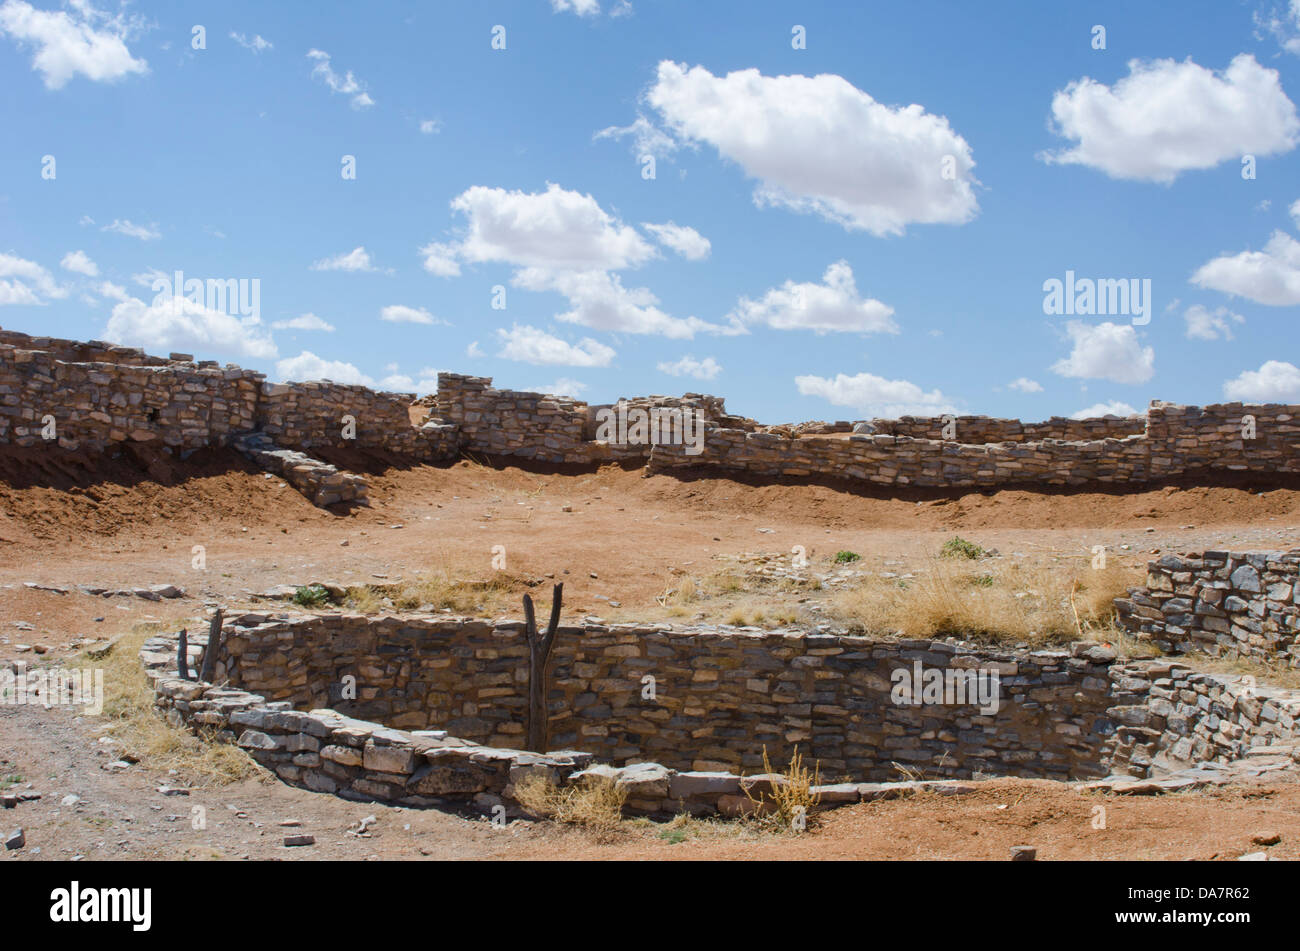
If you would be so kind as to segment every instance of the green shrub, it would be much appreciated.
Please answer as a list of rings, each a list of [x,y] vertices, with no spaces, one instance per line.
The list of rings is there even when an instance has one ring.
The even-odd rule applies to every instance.
[[[860,555],[851,551],[843,550],[836,553],[834,559],[835,563],[848,563],[856,561],[860,559]]]
[[[973,560],[978,558],[985,554],[985,550],[978,545],[963,539],[959,536],[955,536],[942,546],[940,553],[943,557],[962,557]]]
[[[329,593],[323,586],[316,584],[305,586],[299,586],[296,590],[292,600],[296,604],[307,607],[316,607],[328,603],[329,599]]]

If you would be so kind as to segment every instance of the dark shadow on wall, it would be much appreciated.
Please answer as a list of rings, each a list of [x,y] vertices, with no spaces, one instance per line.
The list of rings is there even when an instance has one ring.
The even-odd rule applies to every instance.
[[[1224,488],[1261,492],[1279,489],[1300,490],[1300,474],[1266,474],[1214,469],[1195,470],[1178,477],[1144,482],[1107,483],[1091,482],[1075,486],[1056,486],[1033,482],[1008,483],[985,487],[924,487],[890,486],[813,476],[805,477],[774,477],[712,467],[681,468],[654,473],[688,483],[724,478],[736,483],[752,487],[772,486],[817,486],[859,497],[919,502],[979,495],[991,497],[1003,492],[1018,491],[1049,497],[1068,497],[1087,494],[1120,497],[1138,495],[1169,488]]]

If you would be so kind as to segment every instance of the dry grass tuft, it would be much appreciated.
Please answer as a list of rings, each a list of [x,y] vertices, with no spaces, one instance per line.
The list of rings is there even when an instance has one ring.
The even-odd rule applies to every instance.
[[[415,579],[389,585],[365,585],[349,588],[347,594],[347,607],[363,613],[378,613],[394,610],[404,611],[449,609],[455,614],[492,614],[516,608],[521,594],[531,589],[529,579],[509,571],[486,569],[480,564],[471,565],[453,560],[444,553],[437,559],[438,563]]]
[[[171,725],[155,707],[152,686],[137,655],[145,640],[163,630],[163,626],[155,622],[137,623],[118,640],[107,655],[94,660],[84,653],[77,658],[78,666],[104,670],[104,707],[102,716],[108,725],[107,733],[120,743],[122,753],[154,769],[175,769],[184,782],[192,786],[221,785],[267,773],[245,753],[233,744],[215,741],[211,736],[197,736],[186,728]],[[204,622],[195,621],[191,625],[192,630]]]
[[[934,558],[911,579],[885,578],[873,574],[832,602],[837,616],[852,629],[873,635],[896,634],[908,637],[959,636],[975,640],[1040,644],[1085,639],[1113,642],[1121,636],[1115,625],[1113,598],[1125,596],[1128,586],[1141,583],[1144,575],[1140,569],[1111,562],[1106,568],[1093,568],[1087,558],[1049,564],[996,563],[983,561],[977,567],[964,559]]]
[[[529,813],[561,823],[580,827],[594,834],[598,841],[609,841],[619,832],[623,821],[622,810],[628,793],[606,777],[590,776],[575,785],[559,787],[545,775],[535,771],[515,785],[515,799]]]

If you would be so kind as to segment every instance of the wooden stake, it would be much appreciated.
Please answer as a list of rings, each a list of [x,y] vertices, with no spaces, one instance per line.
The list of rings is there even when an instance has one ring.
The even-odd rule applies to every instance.
[[[190,680],[188,665],[188,638],[187,629],[183,629],[179,632],[177,667],[179,679]]]
[[[221,640],[224,608],[218,608],[211,621],[207,644],[203,656],[199,676],[200,680],[211,683],[215,676],[216,660]]]
[[[554,585],[552,609],[545,635],[538,635],[532,598],[526,593],[523,598],[526,625],[525,634],[529,649],[529,669],[527,749],[534,752],[545,752],[549,741],[547,700],[548,674],[547,669],[557,630],[561,612],[563,582]]]

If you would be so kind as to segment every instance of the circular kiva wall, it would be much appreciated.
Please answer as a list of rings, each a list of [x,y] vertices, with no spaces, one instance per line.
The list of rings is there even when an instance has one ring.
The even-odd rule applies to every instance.
[[[673,770],[761,772],[765,748],[774,767],[787,765],[796,744],[808,765],[818,761],[823,781],[899,779],[899,766],[919,770],[927,778],[968,778],[978,774],[1073,779],[1103,776],[1116,724],[1109,718],[1111,650],[1086,643],[1067,651],[976,652],[941,641],[878,641],[846,636],[734,629],[682,629],[659,625],[560,626],[548,672],[548,750],[582,751],[610,764],[651,761]],[[226,620],[214,681],[300,711],[327,708],[345,716],[410,731],[437,730],[485,747],[521,749],[527,734],[528,652],[521,622],[488,622],[441,615],[245,614]]]

